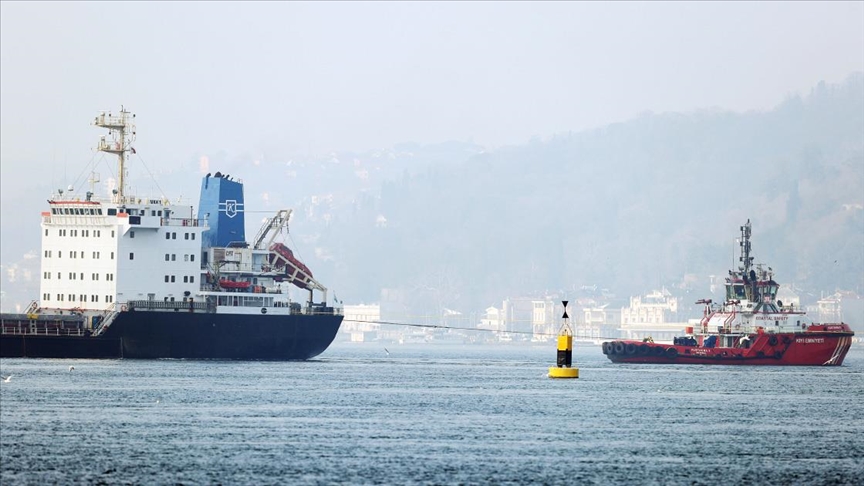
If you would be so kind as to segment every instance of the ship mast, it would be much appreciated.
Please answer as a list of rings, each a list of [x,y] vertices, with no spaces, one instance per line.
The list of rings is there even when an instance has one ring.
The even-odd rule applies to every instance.
[[[109,129],[110,140],[106,140],[106,135],[101,137],[96,150],[117,155],[119,160],[118,174],[118,186],[115,190],[114,202],[120,204],[125,203],[125,188],[126,170],[125,163],[127,151],[135,152],[131,145],[134,141],[136,133],[134,122],[135,115],[128,112],[121,106],[120,115],[102,112],[94,119],[93,125]]]
[[[751,224],[749,218],[746,224],[740,227],[741,235],[740,243],[741,251],[741,256],[739,257],[739,261],[743,262],[743,266],[739,267],[743,276],[749,276],[752,264],[754,258],[750,256],[751,246],[750,240],[751,234]]]

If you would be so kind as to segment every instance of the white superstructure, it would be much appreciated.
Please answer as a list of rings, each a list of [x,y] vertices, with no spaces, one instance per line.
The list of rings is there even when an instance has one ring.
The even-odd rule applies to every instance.
[[[119,186],[109,198],[96,199],[91,191],[82,196],[70,190],[58,190],[49,201],[49,210],[42,213],[41,297],[40,308],[83,312],[117,310],[128,301],[143,300],[172,302],[193,299],[200,289],[201,267],[201,233],[207,229],[206,224],[196,218],[193,207],[173,204],[165,199],[140,198],[127,194],[124,186],[126,153],[134,151],[134,116],[122,109],[119,115],[100,114],[93,124],[109,129],[110,140],[103,136],[97,149],[120,157]]]

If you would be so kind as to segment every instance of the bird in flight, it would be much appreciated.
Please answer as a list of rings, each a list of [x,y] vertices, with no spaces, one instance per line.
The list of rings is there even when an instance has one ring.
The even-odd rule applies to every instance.
[[[69,366],[69,370],[70,372],[74,370],[75,369],[74,366]]]
[[[10,376],[3,377],[2,382],[7,383],[9,383],[11,380],[12,375],[8,375]]]

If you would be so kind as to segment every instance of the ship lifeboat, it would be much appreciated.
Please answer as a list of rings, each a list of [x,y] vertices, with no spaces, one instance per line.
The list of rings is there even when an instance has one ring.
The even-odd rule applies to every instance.
[[[300,288],[304,289],[308,288],[308,284],[313,277],[311,270],[296,258],[291,250],[283,244],[279,243],[275,243],[270,248],[271,253],[270,258],[270,263],[274,268],[281,269],[286,273],[288,278],[291,283]]]
[[[224,279],[220,279],[219,284],[222,288],[229,290],[245,290],[250,287],[251,283],[247,281],[235,281]]]

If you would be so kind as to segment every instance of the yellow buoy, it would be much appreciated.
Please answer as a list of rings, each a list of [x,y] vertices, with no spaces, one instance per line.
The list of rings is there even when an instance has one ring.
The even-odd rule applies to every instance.
[[[579,369],[572,366],[572,331],[569,325],[569,318],[566,308],[569,301],[562,301],[564,306],[563,323],[559,332],[557,340],[557,366],[549,368],[549,372],[548,376],[551,378],[579,378]]]

